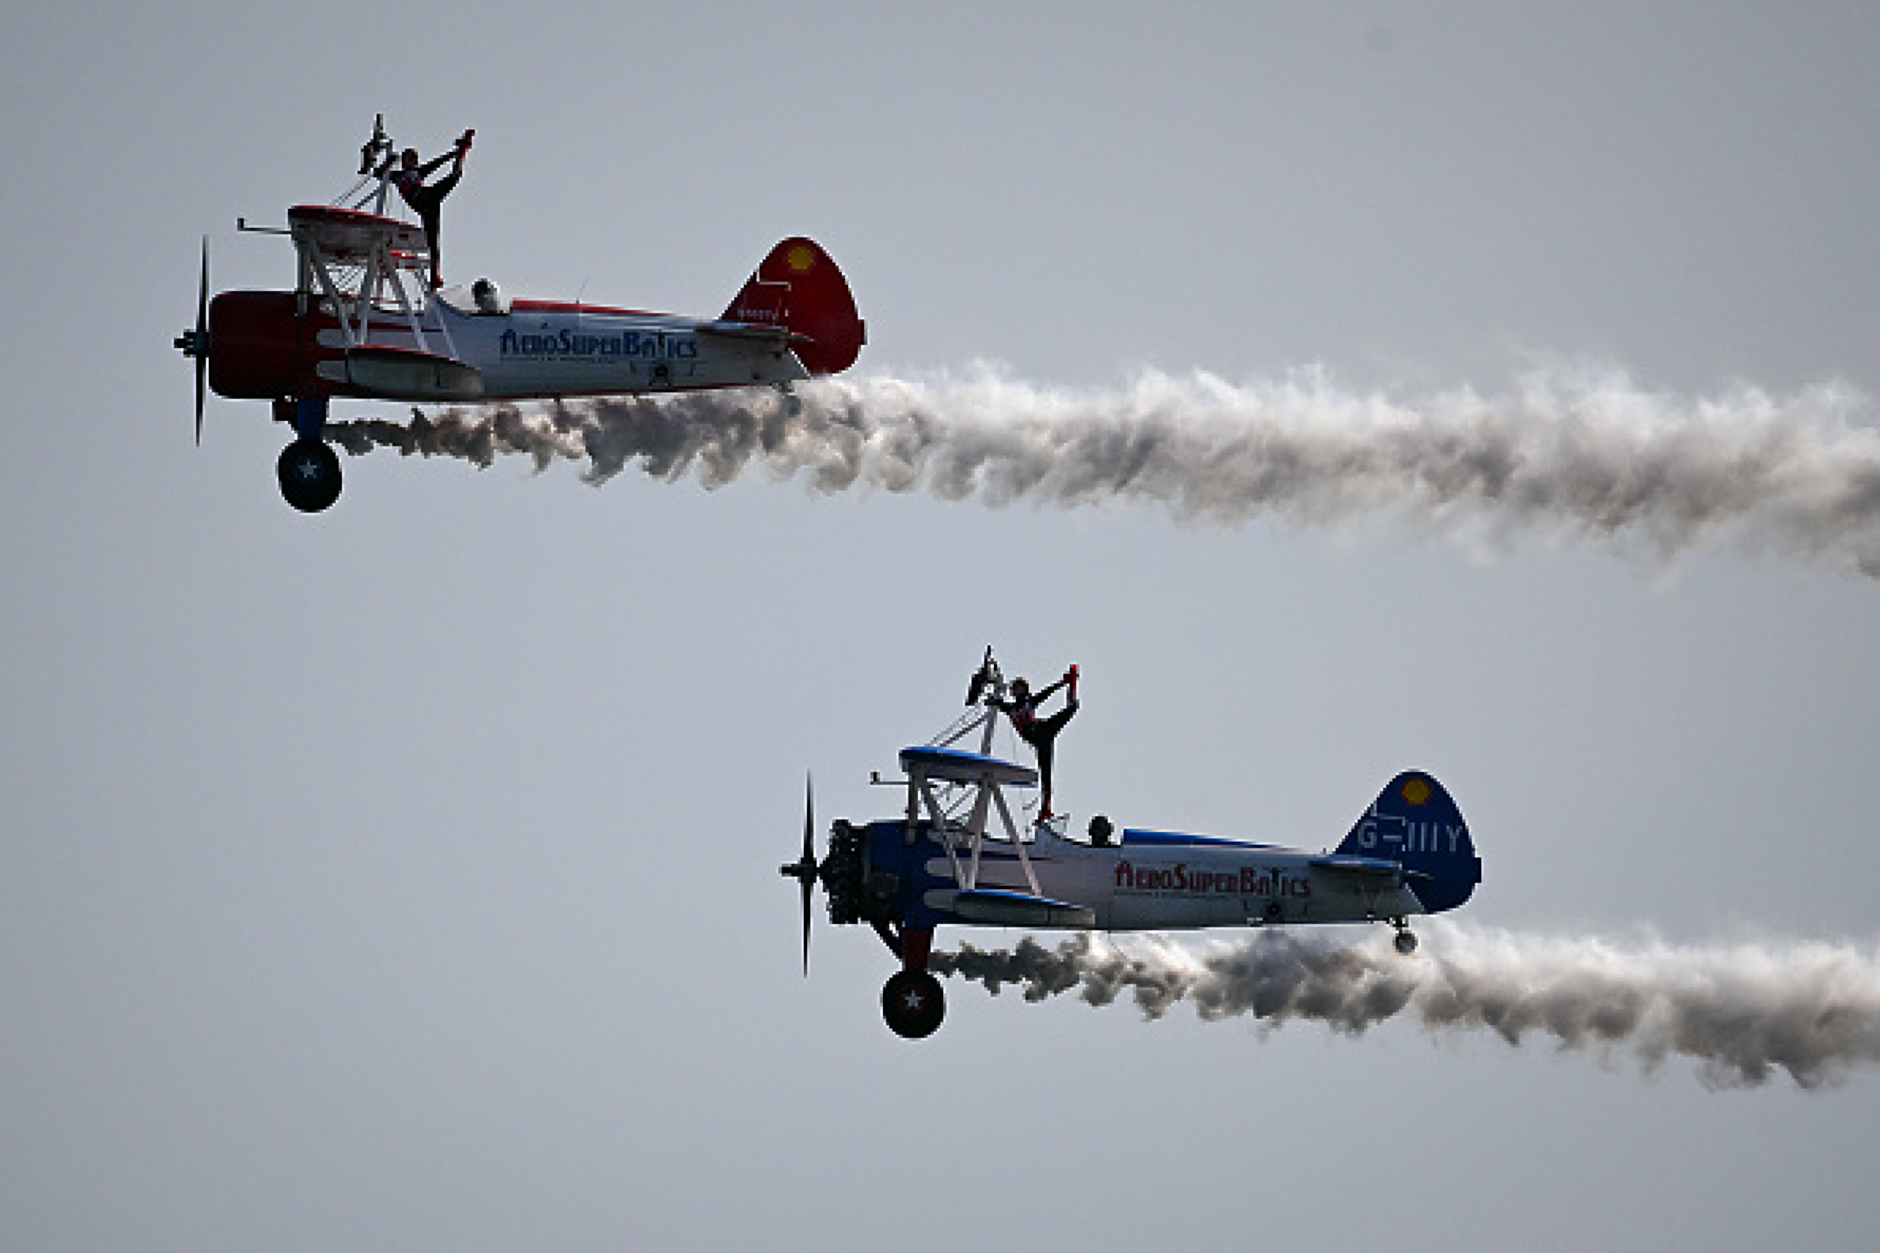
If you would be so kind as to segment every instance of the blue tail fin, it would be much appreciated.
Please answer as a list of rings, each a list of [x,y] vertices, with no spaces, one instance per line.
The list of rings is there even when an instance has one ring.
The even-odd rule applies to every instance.
[[[1337,849],[1338,854],[1397,861],[1405,867],[1407,883],[1430,914],[1450,909],[1465,903],[1481,879],[1481,867],[1466,823],[1452,797],[1434,777],[1419,770],[1399,774],[1385,787]]]

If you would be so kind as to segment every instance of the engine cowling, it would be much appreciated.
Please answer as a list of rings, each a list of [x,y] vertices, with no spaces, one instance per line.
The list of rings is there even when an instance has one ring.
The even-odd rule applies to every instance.
[[[209,384],[218,395],[233,399],[272,399],[299,394],[304,354],[300,350],[300,335],[310,333],[306,320],[296,316],[297,297],[291,292],[265,291],[230,291],[215,296],[209,307]]]
[[[865,871],[863,833],[844,819],[833,823],[829,844],[829,853],[820,867],[820,877],[826,893],[829,916],[833,924],[850,924],[858,922],[863,918]]]

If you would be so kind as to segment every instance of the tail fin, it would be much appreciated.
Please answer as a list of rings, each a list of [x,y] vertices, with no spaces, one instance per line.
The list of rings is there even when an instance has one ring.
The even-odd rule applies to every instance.
[[[724,320],[780,327],[803,339],[793,345],[799,359],[812,375],[837,374],[853,365],[865,340],[865,330],[846,280],[832,258],[814,241],[797,236],[776,244],[723,314]]]
[[[1391,781],[1354,826],[1336,853],[1399,862],[1406,872],[1406,883],[1431,914],[1464,904],[1481,878],[1481,867],[1467,826],[1453,798],[1431,774],[1409,770]]]

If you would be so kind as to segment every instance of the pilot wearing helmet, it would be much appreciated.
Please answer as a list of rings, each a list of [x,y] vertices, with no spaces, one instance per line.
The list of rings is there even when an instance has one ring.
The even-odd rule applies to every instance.
[[[488,278],[479,278],[472,284],[471,292],[476,312],[481,315],[500,315],[506,312],[506,302],[497,284]]]

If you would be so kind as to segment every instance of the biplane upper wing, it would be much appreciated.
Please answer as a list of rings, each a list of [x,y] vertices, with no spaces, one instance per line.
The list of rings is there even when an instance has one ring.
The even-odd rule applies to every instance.
[[[919,774],[934,780],[976,785],[987,784],[1018,786],[1034,786],[1039,778],[1037,770],[1006,760],[979,753],[939,746],[914,746],[901,749],[900,757],[902,768],[912,774]]]
[[[315,247],[323,257],[334,263],[348,265],[366,263],[379,248],[387,248],[405,258],[422,256],[427,250],[425,237],[421,226],[366,212],[325,205],[297,205],[288,210],[289,230],[297,243]]]

